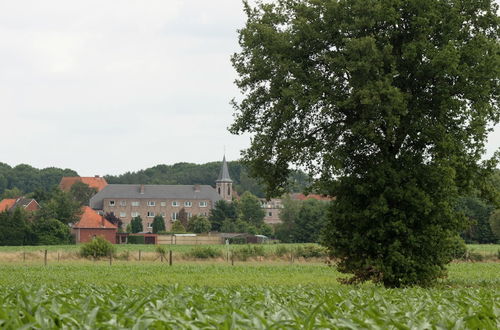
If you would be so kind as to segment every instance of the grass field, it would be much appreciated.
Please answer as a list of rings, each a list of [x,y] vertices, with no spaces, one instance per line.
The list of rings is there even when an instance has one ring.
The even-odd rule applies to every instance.
[[[35,328],[45,329],[56,328],[116,329],[121,328],[150,329],[194,329],[198,328],[221,329],[257,329],[376,328],[380,329],[435,328],[454,328],[497,329],[500,325],[500,263],[457,263],[450,265],[449,279],[443,279],[435,288],[386,289],[369,283],[357,286],[342,286],[336,280],[341,274],[326,265],[309,263],[300,265],[243,263],[233,266],[217,263],[193,263],[170,266],[158,263],[118,262],[110,266],[105,262],[80,261],[41,266],[29,266],[15,262],[0,264],[0,329]]]

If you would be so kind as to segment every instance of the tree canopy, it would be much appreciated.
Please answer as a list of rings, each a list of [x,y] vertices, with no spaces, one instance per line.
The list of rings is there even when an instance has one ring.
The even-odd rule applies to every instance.
[[[314,179],[313,186],[336,198],[331,207],[324,243],[339,262],[339,270],[353,274],[351,282],[373,280],[391,286],[430,284],[445,273],[445,264],[451,260],[450,250],[455,236],[465,228],[464,216],[454,208],[460,192],[469,190],[473,184],[481,183],[496,164],[496,159],[481,163],[487,134],[499,119],[499,84],[500,60],[497,6],[493,1],[393,0],[278,0],[272,3],[257,2],[255,8],[245,3],[247,23],[239,32],[241,51],[231,58],[239,77],[236,83],[244,95],[241,101],[234,101],[235,120],[230,129],[235,134],[247,132],[253,135],[251,146],[243,153],[243,161],[249,166],[250,174],[260,176],[267,184],[267,196],[277,196],[286,191],[293,168],[304,168]]]

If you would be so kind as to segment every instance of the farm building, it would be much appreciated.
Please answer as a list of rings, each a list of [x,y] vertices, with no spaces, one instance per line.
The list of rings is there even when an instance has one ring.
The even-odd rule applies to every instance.
[[[114,244],[116,243],[117,226],[113,224],[100,215],[89,207],[85,206],[82,214],[79,221],[73,225],[72,232],[75,236],[76,243],[82,243],[90,241],[93,237],[100,236]]]

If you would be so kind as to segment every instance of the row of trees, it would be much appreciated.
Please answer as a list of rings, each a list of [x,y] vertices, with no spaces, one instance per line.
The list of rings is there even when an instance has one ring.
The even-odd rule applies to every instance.
[[[14,195],[20,195],[19,192],[22,194],[32,193],[36,191],[50,191],[52,187],[58,184],[63,176],[76,176],[78,175],[76,171],[69,169],[63,169],[52,167],[41,169],[35,168],[29,165],[23,164],[12,167],[4,163],[0,163],[0,196],[3,198],[7,198],[13,195],[12,194],[4,196],[4,191],[15,189],[16,193]]]
[[[81,211],[82,204],[74,198],[70,192],[64,192],[56,187],[49,192],[34,194],[42,209],[35,212],[28,212],[20,208],[9,211],[6,210],[0,213],[0,245],[40,245],[67,244],[72,241],[69,224],[78,221]]]

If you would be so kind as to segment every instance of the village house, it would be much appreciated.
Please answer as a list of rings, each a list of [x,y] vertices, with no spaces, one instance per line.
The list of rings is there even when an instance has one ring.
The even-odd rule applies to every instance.
[[[91,188],[95,188],[97,192],[98,192],[105,188],[108,184],[104,178],[97,175],[93,177],[63,177],[59,184],[60,189],[66,192],[70,191],[72,186],[77,182],[81,182],[88,185]]]
[[[103,214],[111,213],[122,220],[124,227],[128,225],[133,218],[140,216],[143,221],[144,231],[150,231],[155,216],[160,215],[165,219],[165,226],[168,231],[171,227],[173,222],[179,220],[179,214],[183,208],[189,218],[195,215],[209,216],[209,212],[220,199],[231,201],[233,196],[232,181],[229,175],[225,156],[222,165],[215,188],[209,185],[155,185],[133,184],[109,184],[103,189],[91,198],[90,203],[91,208]]]
[[[75,237],[76,243],[83,243],[91,241],[95,237],[100,236],[110,242],[114,244],[116,243],[117,230],[118,230],[117,226],[113,224],[107,220],[101,215],[87,206],[85,206],[79,221],[72,226],[72,233]]]
[[[38,211],[40,209],[40,205],[38,203],[35,199],[30,198],[18,197],[20,198],[6,199],[0,201],[0,212],[14,210],[19,207],[27,211],[32,212]]]

